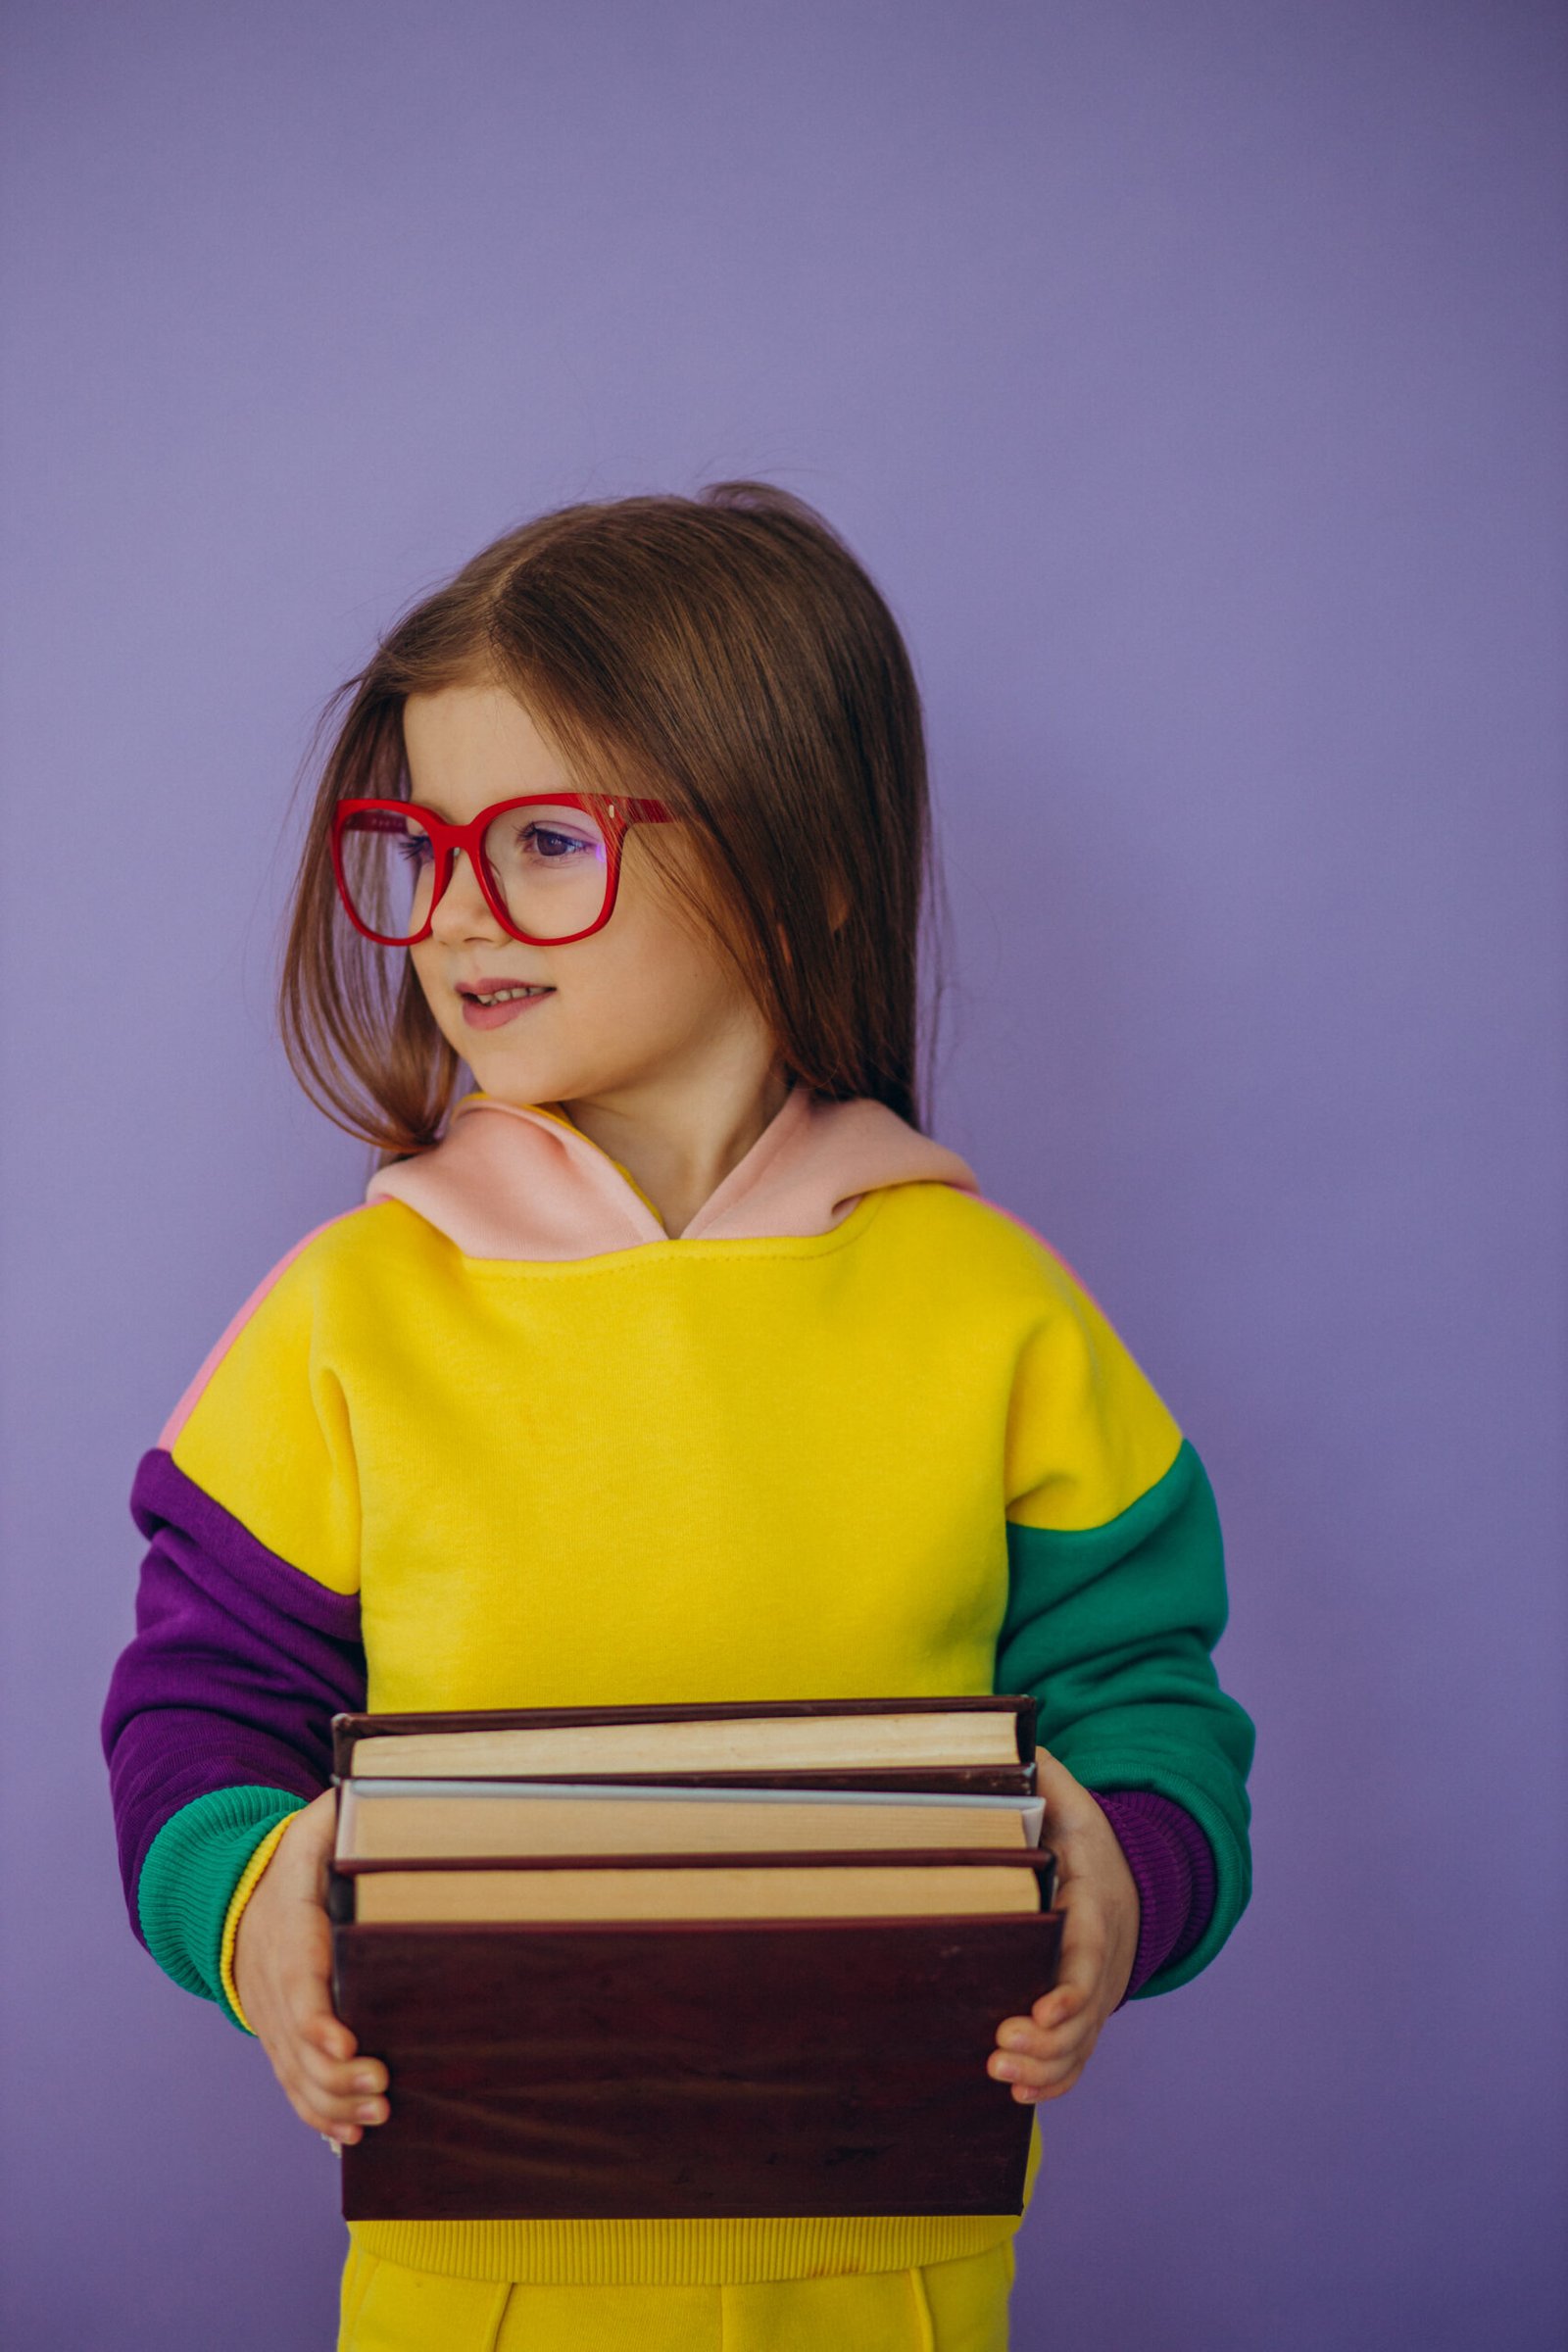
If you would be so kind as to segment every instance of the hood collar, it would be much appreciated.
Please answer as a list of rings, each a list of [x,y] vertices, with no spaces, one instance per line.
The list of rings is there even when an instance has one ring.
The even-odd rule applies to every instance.
[[[816,1236],[841,1223],[867,1191],[908,1182],[938,1182],[978,1193],[978,1182],[962,1158],[924,1136],[889,1107],[869,1099],[835,1102],[797,1085],[757,1142],[703,1204],[682,1236],[672,1238],[624,1168],[562,1114],[471,1093],[455,1105],[442,1140],[425,1152],[377,1172],[367,1187],[366,1201],[398,1199],[447,1235],[466,1256],[514,1260],[568,1260],[657,1242]]]

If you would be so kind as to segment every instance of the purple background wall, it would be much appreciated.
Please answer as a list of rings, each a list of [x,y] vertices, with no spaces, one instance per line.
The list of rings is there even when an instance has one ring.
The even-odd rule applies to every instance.
[[[231,1308],[298,1234],[358,1196],[366,1160],[297,1102],[269,1026],[288,784],[317,706],[400,606],[510,521],[562,499],[763,471],[822,504],[889,589],[926,686],[961,967],[936,1125],[1097,1289],[1209,1460],[1227,1527],[1234,1611],[1219,1663],[1259,1723],[1254,1906],[1202,1980],[1116,2018],[1078,2089],[1045,2109],[1048,2172],[1020,2247],[1017,2345],[1241,2352],[1545,2347],[1561,2340],[1561,1804],[1564,514],[1561,12],[1500,0],[1033,0],[1031,5],[665,4],[14,5],[4,96],[6,972],[6,1373],[4,2340],[19,2351],[327,2345],[340,2245],[332,2159],[289,2113],[259,2050],[157,1975],[122,1920],[95,1723],[140,1552],[124,1504],[133,1464]]]

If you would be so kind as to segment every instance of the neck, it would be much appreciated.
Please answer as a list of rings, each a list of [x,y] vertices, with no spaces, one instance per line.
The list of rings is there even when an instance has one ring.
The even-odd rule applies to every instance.
[[[561,1101],[555,1106],[624,1169],[655,1209],[670,1238],[678,1238],[721,1182],[748,1153],[781,1109],[791,1089],[788,1077],[774,1056],[744,1074],[705,1072],[683,1085],[664,1085],[646,1100],[630,1093]]]

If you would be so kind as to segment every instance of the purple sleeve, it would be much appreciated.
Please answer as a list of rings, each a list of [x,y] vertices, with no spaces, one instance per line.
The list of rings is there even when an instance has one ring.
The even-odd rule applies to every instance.
[[[1129,1982],[1118,2007],[1133,1996],[1162,1967],[1185,1956],[1199,1942],[1208,1923],[1216,1892],[1213,1855],[1202,1830],[1179,1804],[1152,1790],[1123,1789],[1093,1792],[1115,1832],[1138,1888],[1141,1910],[1139,1941]]]
[[[366,1677],[358,1596],[335,1594],[270,1551],[180,1471],[165,1449],[145,1452],[136,1472],[129,1505],[137,1526],[149,1539],[136,1600],[136,1633],[115,1665],[101,1721],[102,1743],[109,1768],[122,1884],[133,1929],[143,1941],[136,1898],[141,1865],[155,1838],[172,1814],[202,1795],[238,1786],[275,1788],[310,1802],[330,1783],[330,1717],[365,1706]]]

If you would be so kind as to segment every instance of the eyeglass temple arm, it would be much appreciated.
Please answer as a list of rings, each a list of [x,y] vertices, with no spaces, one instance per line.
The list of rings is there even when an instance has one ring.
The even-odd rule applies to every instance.
[[[673,821],[672,812],[656,799],[612,799],[607,804],[612,815],[620,814],[628,820],[653,823]]]

